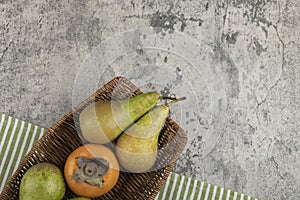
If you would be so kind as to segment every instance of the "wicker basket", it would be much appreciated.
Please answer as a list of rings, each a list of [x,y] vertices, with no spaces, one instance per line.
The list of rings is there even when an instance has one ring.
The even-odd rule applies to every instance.
[[[56,165],[62,170],[66,159],[71,152],[85,143],[81,136],[77,133],[76,126],[79,114],[90,102],[101,100],[110,100],[112,95],[120,99],[127,98],[142,93],[139,89],[126,79],[122,77],[116,77],[79,105],[67,114],[50,128],[38,142],[34,146],[21,163],[14,174],[6,185],[0,196],[0,200],[7,199],[18,199],[19,189],[22,177],[27,170],[37,163],[46,162],[52,163]],[[168,118],[161,132],[159,139],[159,149],[163,149],[163,151],[159,151],[158,158],[155,164],[157,170],[144,173],[135,173],[121,172],[117,183],[111,191],[97,199],[129,200],[138,199],[154,199],[165,182],[177,159],[183,150],[187,140],[187,135],[172,119]],[[75,197],[71,190],[67,188],[65,195],[65,199]]]

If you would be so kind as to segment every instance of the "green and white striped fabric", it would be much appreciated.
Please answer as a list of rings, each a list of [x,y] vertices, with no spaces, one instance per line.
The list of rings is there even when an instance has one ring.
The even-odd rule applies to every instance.
[[[162,189],[158,194],[155,200],[166,200],[164,199],[173,200],[257,200],[257,199],[240,193],[229,190],[207,183],[174,173],[171,173]]]
[[[45,128],[28,123],[0,113],[0,185],[0,192],[2,191],[6,183],[12,175],[18,166],[20,162],[30,150],[35,143],[42,137],[46,130]],[[183,176],[175,173],[171,173],[162,189],[157,195],[156,200],[166,200],[164,199],[173,200],[258,200],[249,196],[248,196],[206,183]]]
[[[31,124],[0,113],[1,120],[0,123],[0,161],[1,159],[0,168],[0,191],[2,191],[6,183],[13,173],[17,168],[21,160],[30,150],[36,141],[37,142],[40,139],[44,133],[45,129]]]

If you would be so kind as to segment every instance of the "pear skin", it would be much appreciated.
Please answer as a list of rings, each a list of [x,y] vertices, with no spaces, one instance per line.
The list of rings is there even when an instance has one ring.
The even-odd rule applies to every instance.
[[[27,170],[22,179],[20,184],[19,197],[20,200],[42,200],[40,199],[49,200],[59,200],[63,199],[66,189],[66,185],[61,171],[56,165],[44,162],[45,163],[39,163]]]
[[[169,112],[169,108],[165,105],[161,105],[156,107],[151,110],[130,127],[118,138],[116,148],[116,154],[118,158],[120,165],[125,169],[131,172],[139,173],[144,172],[151,168],[156,161],[158,146],[158,139],[160,132],[164,125],[165,121],[168,116]]]
[[[121,100],[105,101],[101,101],[93,102],[82,111],[79,117],[80,127],[84,138],[88,141],[92,143],[104,144],[112,141],[118,137],[123,131],[131,125],[148,111],[155,105],[159,102],[160,96],[157,92],[148,92],[133,97],[129,99]]]

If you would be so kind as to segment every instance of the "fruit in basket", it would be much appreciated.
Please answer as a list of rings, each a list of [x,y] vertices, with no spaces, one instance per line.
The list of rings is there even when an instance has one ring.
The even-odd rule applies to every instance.
[[[66,161],[64,169],[64,173],[65,179],[70,189],[77,195],[83,197],[94,198],[102,195],[110,191],[114,187],[118,180],[119,174],[119,165],[117,160],[113,152],[108,148],[102,145],[96,144],[86,144],[75,149],[69,156]]]
[[[181,100],[186,98],[181,98],[172,101],[165,105],[161,105],[156,107],[151,110],[130,127],[118,138],[116,146],[116,154],[121,166],[127,170],[132,172],[139,173],[144,172],[151,168],[156,161],[158,146],[158,140],[160,132],[164,125],[165,121],[168,116],[169,112],[169,106],[174,103]]]
[[[40,199],[47,200],[59,200],[63,199],[66,189],[66,188],[62,172],[60,170],[57,166],[49,163],[40,163],[35,165],[28,170],[24,175],[21,181],[19,195],[19,200],[42,200]]]
[[[93,102],[82,111],[79,118],[80,126],[84,138],[92,143],[104,144],[114,140],[128,127],[143,115],[151,108],[156,105],[161,97],[157,92],[150,92],[142,94],[133,97],[129,99],[123,100],[101,101]]]
[[[76,198],[67,199],[70,200],[91,200],[89,198],[81,197],[74,197]]]

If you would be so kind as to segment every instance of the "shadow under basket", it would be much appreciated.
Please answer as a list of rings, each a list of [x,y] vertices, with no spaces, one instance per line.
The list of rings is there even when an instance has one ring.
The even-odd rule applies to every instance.
[[[63,171],[65,162],[70,153],[83,144],[87,143],[82,137],[79,129],[78,118],[81,111],[92,102],[96,101],[116,99],[125,99],[142,93],[140,90],[124,77],[116,77],[81,103],[52,126],[44,135],[33,147],[18,167],[16,171],[6,185],[0,195],[0,200],[9,199],[18,199],[21,180],[27,170],[37,163],[48,162],[56,165]],[[122,200],[145,199],[154,199],[162,187],[174,166],[177,159],[183,151],[187,141],[187,135],[172,119],[168,118],[160,134],[158,145],[159,149],[156,162],[153,167],[154,170],[150,170],[144,173],[132,173],[121,171],[118,181],[114,188],[109,192],[95,199],[114,200],[118,199]],[[76,197],[68,187],[67,188],[64,199]]]

